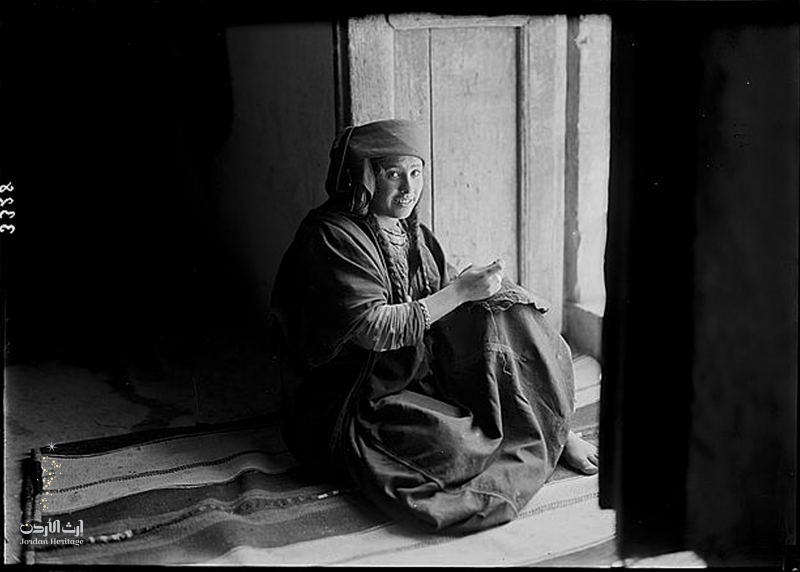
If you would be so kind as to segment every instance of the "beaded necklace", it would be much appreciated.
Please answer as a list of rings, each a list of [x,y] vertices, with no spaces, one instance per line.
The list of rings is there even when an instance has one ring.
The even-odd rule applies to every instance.
[[[390,244],[394,246],[402,247],[407,245],[408,241],[408,237],[406,232],[403,228],[398,226],[399,230],[393,230],[385,227],[381,227],[381,228]]]

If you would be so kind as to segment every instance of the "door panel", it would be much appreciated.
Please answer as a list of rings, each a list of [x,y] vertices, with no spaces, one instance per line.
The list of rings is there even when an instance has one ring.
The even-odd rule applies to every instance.
[[[394,32],[394,108],[396,117],[405,118],[420,122],[426,129],[430,141],[431,108],[430,103],[431,88],[430,65],[430,29],[414,29]],[[432,182],[436,165],[429,159],[425,171],[425,184],[424,193],[419,205],[420,220],[432,229],[434,228],[431,195]]]
[[[431,77],[432,153],[437,169],[434,181],[433,221],[435,230],[453,264],[459,267],[471,262],[481,266],[499,257],[505,258],[507,275],[518,281],[517,263],[518,247],[517,211],[518,207],[516,33],[512,27],[435,29],[431,31]]]

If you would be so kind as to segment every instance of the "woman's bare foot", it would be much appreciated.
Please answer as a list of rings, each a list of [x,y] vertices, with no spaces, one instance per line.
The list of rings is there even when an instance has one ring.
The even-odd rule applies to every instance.
[[[599,469],[599,460],[597,448],[592,444],[584,440],[572,431],[570,431],[567,440],[561,459],[570,467],[579,472],[589,475],[596,474]]]

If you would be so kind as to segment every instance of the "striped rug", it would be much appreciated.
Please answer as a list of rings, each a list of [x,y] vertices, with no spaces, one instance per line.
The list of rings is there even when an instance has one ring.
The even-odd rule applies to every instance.
[[[25,484],[24,561],[30,564],[59,565],[115,564],[248,565],[540,565],[613,542],[615,524],[613,511],[598,508],[598,477],[585,477],[561,467],[513,523],[465,537],[435,536],[388,519],[355,490],[339,489],[310,479],[299,472],[291,455],[286,451],[275,419],[263,418],[230,424],[141,433],[107,439],[61,444],[32,451]],[[579,411],[576,429],[592,440],[597,438],[594,406]]]

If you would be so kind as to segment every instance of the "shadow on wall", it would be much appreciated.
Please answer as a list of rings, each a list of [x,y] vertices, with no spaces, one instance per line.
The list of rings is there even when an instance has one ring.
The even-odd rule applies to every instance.
[[[324,185],[330,145],[335,135],[333,49],[333,28],[330,22],[315,23],[282,23],[228,27],[225,32],[230,68],[234,113],[231,137],[222,148],[215,161],[215,184],[219,193],[222,236],[243,270],[243,279],[253,287],[248,293],[254,311],[265,313],[279,263],[301,220],[309,210],[325,199]]]
[[[334,132],[332,28],[328,22],[243,24],[249,19],[240,14],[235,24],[227,24],[222,8],[206,5],[187,10],[147,3],[75,3],[67,8],[44,3],[19,3],[3,9],[4,99],[4,135],[1,149],[3,180],[14,182],[17,232],[3,243],[3,282],[6,288],[6,357],[10,362],[60,356],[103,367],[120,367],[143,354],[159,354],[170,341],[185,337],[184,350],[192,351],[190,339],[199,330],[222,334],[250,324],[258,336],[274,273],[302,215],[322,198],[328,147]]]

